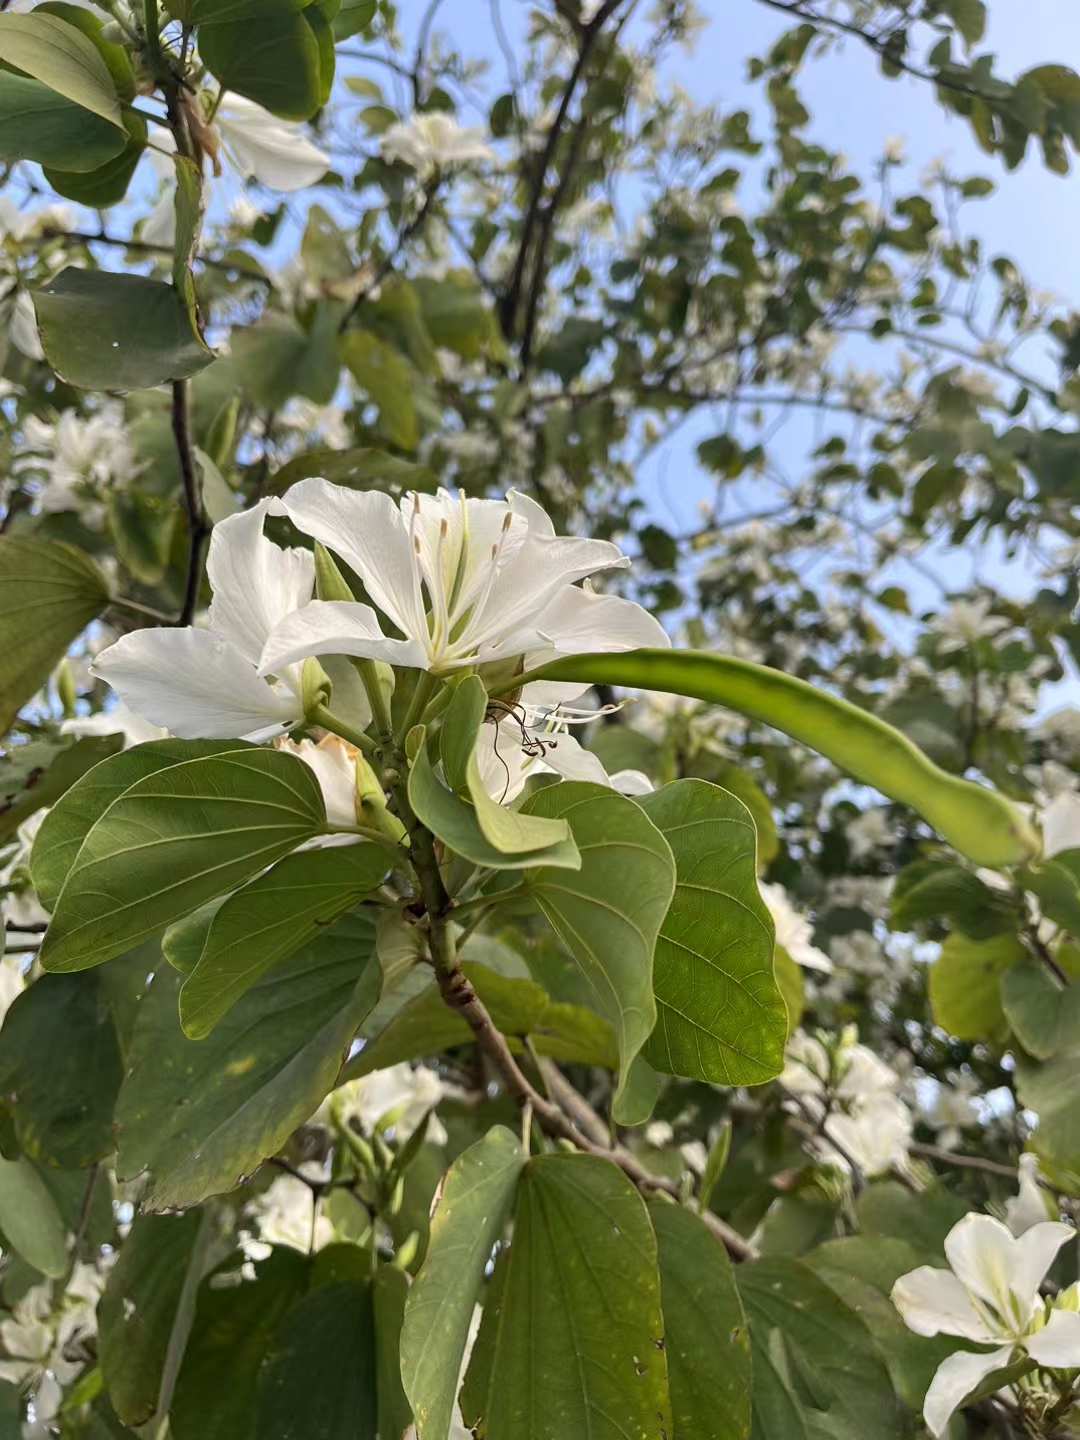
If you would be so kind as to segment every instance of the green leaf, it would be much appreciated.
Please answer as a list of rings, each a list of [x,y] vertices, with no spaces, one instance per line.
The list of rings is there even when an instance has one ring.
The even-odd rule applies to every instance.
[[[167,8],[173,17],[188,23],[201,25],[246,20],[260,22],[272,15],[299,11],[305,8],[306,0],[169,0]]]
[[[1017,1061],[1016,1086],[1020,1103],[1039,1117],[1031,1143],[1045,1173],[1065,1190],[1070,1192],[1080,1187],[1080,1109],[1075,1102],[1080,1084],[1080,1050],[1058,1055],[1041,1065],[1021,1057]]]
[[[54,910],[61,891],[87,834],[114,801],[137,782],[158,771],[199,756],[219,755],[250,748],[245,741],[189,741],[170,739],[145,743],[109,757],[80,777],[47,814],[37,834],[30,864],[33,883],[43,906],[50,911]]]
[[[377,1405],[374,1320],[370,1280],[357,1278],[319,1285],[290,1309],[269,1347],[258,1373],[255,1430],[258,1440],[294,1440],[305,1435],[325,1440],[377,1440]]]
[[[119,1419],[130,1428],[142,1425],[168,1404],[169,1390],[176,1376],[168,1373],[171,1364],[177,1364],[192,1321],[197,1287],[205,1267],[214,1221],[208,1211],[192,1211],[180,1216],[139,1215],[119,1249],[98,1308],[98,1357],[111,1403]]]
[[[615,1165],[596,1156],[555,1154],[531,1160],[518,1187],[513,1236],[482,1432],[490,1437],[527,1436],[532,1440],[594,1440],[598,1437],[635,1436],[659,1440],[672,1434],[656,1240],[641,1195]]]
[[[39,957],[45,970],[78,970],[102,963],[246,880],[320,832],[325,826],[325,808],[318,781],[310,767],[287,752],[252,747],[181,762],[137,781],[116,798],[86,836],[61,890]]]
[[[954,933],[943,944],[938,958],[929,969],[929,996],[935,1023],[958,1039],[988,1041],[1002,1036],[1004,1026],[999,987],[1003,973],[1027,957],[1026,947],[1015,935],[999,935],[986,940],[975,941]]]
[[[664,1336],[676,1440],[744,1440],[749,1433],[751,1410],[751,1368],[747,1325],[727,1254],[699,1217],[684,1207],[658,1198],[649,1201],[649,1214],[657,1240]]]
[[[0,731],[6,731],[22,706],[40,689],[73,640],[99,614],[109,598],[107,582],[92,561],[80,551],[63,543],[44,539],[1,537],[0,542]]]
[[[502,1234],[525,1161],[519,1139],[502,1126],[493,1126],[482,1139],[460,1155],[443,1178],[432,1215],[430,1238],[425,1260],[407,1298],[400,1347],[402,1384],[416,1418],[417,1440],[445,1440],[453,1417],[459,1374],[476,1296],[493,1247]]]
[[[95,173],[122,154],[129,144],[124,132],[113,123],[89,112],[41,82],[12,73],[0,72],[0,160],[6,163],[29,160],[70,173]]]
[[[541,860],[549,867],[578,868],[582,860],[572,837],[535,853],[505,854],[490,843],[482,831],[475,809],[444,786],[436,777],[426,745],[421,744],[409,771],[408,790],[410,804],[420,821],[453,851],[475,864],[494,869],[524,868]]]
[[[529,673],[528,679],[561,680],[665,691],[721,705],[772,726],[822,754],[848,774],[912,808],[958,850],[979,865],[1000,868],[1020,864],[1039,852],[1039,843],[1030,822],[1013,804],[992,790],[941,771],[901,733],[864,710],[764,665],[704,652],[646,649],[626,653],[578,655],[557,660]]]
[[[373,954],[374,930],[368,921],[347,916],[310,945],[290,964],[268,973],[238,1002],[208,1039],[196,1042],[184,1036],[177,1013],[178,974],[163,966],[140,1003],[126,1075],[116,1111],[120,1137],[117,1172],[127,1179],[149,1169],[152,1178],[142,1204],[152,1210],[196,1204],[210,1195],[228,1191],[278,1149],[295,1128],[311,1116],[336,1081],[344,1050],[377,998],[380,980]]]
[[[605,786],[581,782],[564,782],[536,791],[522,806],[528,814],[567,820],[581,856],[581,871],[556,870],[546,866],[525,872],[529,890],[564,945],[574,955],[589,986],[593,1007],[613,1025],[619,1047],[620,1070],[615,1102],[617,1115],[632,1061],[644,1045],[657,1019],[653,990],[653,953],[675,889],[675,864],[667,842],[638,805]]]
[[[342,451],[323,449],[310,450],[294,457],[275,472],[268,482],[267,494],[281,494],[299,480],[313,476],[324,478],[333,483],[359,489],[385,488],[431,492],[437,488],[437,478],[431,470],[383,450],[367,447]]]
[[[131,61],[123,45],[105,40],[103,19],[88,9],[64,0],[45,0],[34,7],[35,15],[51,15],[82,32],[90,41],[103,59],[112,79],[119,99],[130,102],[136,97],[137,86]],[[140,118],[128,112],[121,112],[125,128],[129,128],[131,120]]]
[[[953,20],[965,43],[969,47],[981,41],[985,33],[987,16],[986,6],[983,0],[943,0],[939,8]]]
[[[404,1272],[391,1264],[378,1266],[372,1285],[372,1299],[375,1323],[377,1420],[377,1435],[381,1438],[403,1436],[412,1423],[412,1412],[402,1385],[400,1353],[400,1342],[409,1287],[409,1282]]]
[[[902,1235],[906,1243],[918,1248],[924,1263],[940,1264],[945,1236],[970,1208],[962,1199],[942,1189],[913,1192],[894,1179],[870,1183],[861,1193],[857,1206],[858,1228],[864,1235],[884,1239]]]
[[[315,30],[305,15],[284,10],[262,11],[256,23],[247,19],[199,24],[199,56],[223,87],[250,99],[282,118],[301,121],[310,117],[322,103],[322,54]]]
[[[230,347],[241,383],[258,405],[268,409],[279,409],[298,392],[322,404],[330,403],[337,385],[340,367],[335,350],[338,310],[324,303],[320,314],[334,317],[335,323],[327,334],[325,324],[306,333],[291,317],[272,312],[266,314],[253,326],[234,329],[230,337]]]
[[[440,752],[445,776],[450,789],[473,805],[480,830],[487,842],[503,855],[532,855],[570,840],[570,827],[564,820],[547,820],[536,818],[502,805],[490,796],[479,769],[476,750],[488,706],[487,692],[479,675],[466,677],[458,686],[447,709],[440,735]]]
[[[892,1440],[905,1434],[892,1384],[866,1327],[819,1278],[797,1260],[770,1256],[739,1267],[735,1278],[749,1320],[753,1375],[753,1440]]]
[[[912,929],[918,922],[946,917],[954,927],[974,939],[982,939],[1011,930],[1014,934],[1020,921],[1017,899],[1010,893],[992,889],[970,871],[939,858],[926,858],[907,866],[897,875],[891,898],[891,924],[895,930]]]
[[[393,445],[405,450],[415,450],[419,437],[419,428],[413,394],[414,377],[407,361],[399,351],[369,331],[353,331],[342,337],[339,347],[340,357],[378,409],[380,430]]]
[[[123,737],[118,734],[86,736],[72,743],[65,737],[41,739],[13,748],[0,759],[0,841],[7,839],[23,821],[40,808],[52,805],[91,768],[120,750]]]
[[[1076,937],[1080,938],[1080,880],[1075,872],[1059,859],[1041,862],[1038,866],[1026,866],[1017,877],[1022,886],[1037,896],[1042,914]]]
[[[200,1288],[194,1324],[184,1355],[169,1416],[169,1433],[173,1440],[256,1440],[255,1420],[260,1366],[280,1324],[308,1287],[310,1257],[290,1248],[276,1246],[268,1258],[257,1264],[255,1280],[235,1278],[234,1284],[215,1284],[221,1277],[211,1273]]]
[[[266,969],[296,952],[380,885],[391,861],[385,848],[364,842],[360,844],[305,851],[287,857],[227,899],[213,917],[200,958],[180,992],[180,1016],[186,1035],[202,1040]]]
[[[641,799],[642,808],[670,846],[678,869],[675,894],[660,931],[653,965],[658,1022],[643,1051],[648,1062],[667,1073],[728,1086],[764,1083],[781,1072],[787,1035],[787,1011],[773,974],[774,926],[757,889],[756,831],[748,809],[732,794],[701,779],[678,780]]]
[[[0,13],[0,50],[6,63],[44,83],[52,90],[122,129],[122,116],[115,85],[104,59],[90,39],[73,26],[52,15],[35,12],[27,14]]]
[[[212,362],[214,355],[193,325],[183,297],[174,287],[142,276],[69,267],[32,294],[46,358],[60,377],[79,389],[126,391],[143,390],[194,375]]]
[[[97,973],[66,977],[42,975],[13,1001],[0,1031],[0,1092],[11,1107],[20,1144],[30,1157],[54,1166],[78,1169],[103,1159],[114,1150],[113,1113],[123,1074],[120,1049],[112,1014]]]
[[[1064,987],[1053,978],[1042,964],[1029,958],[1007,970],[1001,977],[1000,987],[1001,1001],[1006,1021],[1026,1052],[1037,1059],[1044,1060],[1070,1049],[1080,1049],[1080,984],[1074,983]]]
[[[28,1157],[23,1156],[13,1161],[0,1157],[0,1232],[15,1251],[30,1265],[47,1276],[57,1277],[65,1273],[68,1262],[65,1225],[57,1204],[41,1176]]]
[[[87,172],[81,170],[69,171],[55,167],[47,167],[44,171],[46,180],[58,193],[69,199],[92,208],[101,209],[117,203],[123,199],[135,170],[146,146],[147,128],[145,120],[140,115],[124,113],[124,125],[129,138],[120,153],[100,166]]]

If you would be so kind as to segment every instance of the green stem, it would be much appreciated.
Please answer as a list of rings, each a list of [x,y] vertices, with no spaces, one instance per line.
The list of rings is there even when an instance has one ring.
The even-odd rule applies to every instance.
[[[376,661],[369,659],[356,659],[354,663],[362,681],[372,712],[374,726],[381,742],[386,743],[392,739],[393,728],[388,699],[379,679]]]
[[[147,45],[153,68],[156,70],[161,58],[159,23],[157,0],[144,0],[144,10]]]
[[[438,681],[438,677],[427,671],[421,671],[418,676],[413,695],[401,726],[400,737],[402,742],[413,727],[419,723],[431,699]]]
[[[309,717],[311,721],[336,734],[341,738],[354,745],[366,755],[372,755],[377,747],[374,741],[366,734],[335,715],[326,706],[318,705]]]
[[[353,835],[383,846],[403,859],[403,849],[401,845],[382,832],[369,827],[342,825],[328,825],[323,833],[330,835]]]

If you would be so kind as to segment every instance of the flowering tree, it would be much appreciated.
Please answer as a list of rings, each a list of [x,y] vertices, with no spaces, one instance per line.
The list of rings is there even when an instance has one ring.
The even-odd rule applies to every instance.
[[[777,14],[776,44],[749,63],[761,113],[697,105],[669,77],[673,47],[714,43],[684,0],[550,0],[520,17],[484,12],[505,68],[478,66],[470,39],[382,0],[0,1],[0,713],[0,895],[7,938],[0,987],[0,1435],[213,1440],[649,1437],[660,1440],[1080,1435],[1078,1267],[1080,1008],[1080,720],[1041,695],[1078,660],[1078,318],[968,233],[967,208],[995,182],[938,168],[913,190],[895,143],[867,183],[812,137],[799,73],[838,43],[965,120],[997,172],[1040,161],[1063,173],[1080,138],[1080,77],[1055,62],[1015,76],[983,52],[983,0],[747,0]],[[669,525],[642,476],[692,443],[706,484],[692,528]],[[952,580],[958,547],[1004,549],[1041,581],[1023,600]]]

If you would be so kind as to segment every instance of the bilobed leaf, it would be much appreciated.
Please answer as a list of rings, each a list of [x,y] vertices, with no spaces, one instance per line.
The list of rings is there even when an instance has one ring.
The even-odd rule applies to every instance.
[[[40,808],[52,805],[91,768],[120,750],[124,738],[118,734],[87,736],[72,742],[66,737],[38,739],[12,749],[0,761],[0,841],[6,840],[24,820]]]
[[[194,1039],[204,1038],[253,983],[275,963],[295,953],[379,886],[391,860],[386,849],[377,844],[360,844],[305,851],[286,857],[228,899],[213,917],[200,958],[180,992],[180,1014],[185,1033]]]
[[[512,1242],[482,1431],[493,1440],[519,1436],[539,1440],[612,1440],[622,1436],[658,1440],[673,1436],[656,1241],[641,1194],[614,1164],[595,1156],[555,1154],[531,1160],[518,1186]]]
[[[370,331],[353,331],[342,338],[339,351],[342,360],[379,410],[379,429],[392,444],[406,450],[414,449],[420,436],[412,390],[415,380],[409,364],[400,352]]]
[[[537,852],[508,854],[495,847],[482,832],[474,807],[442,784],[435,774],[426,746],[422,744],[410,768],[408,786],[410,804],[421,822],[455,853],[476,864],[495,869],[523,868],[540,863],[550,867],[579,868],[581,861],[577,846],[571,836]]]
[[[67,1268],[66,1228],[57,1204],[37,1169],[28,1157],[23,1156],[16,1160],[0,1159],[0,1232],[10,1245],[27,1263],[47,1276],[57,1277],[63,1274]]]
[[[46,358],[60,377],[79,389],[126,391],[143,390],[195,375],[215,358],[194,326],[184,299],[173,286],[139,275],[68,268],[32,294]]]
[[[678,869],[675,894],[660,931],[653,967],[658,1020],[643,1052],[650,1063],[667,1073],[728,1086],[762,1083],[781,1072],[787,1035],[787,1011],[773,974],[774,926],[757,889],[756,831],[750,813],[738,799],[707,781],[688,779],[675,782],[641,799],[642,808],[670,845]]]
[[[545,866],[525,872],[530,892],[567,949],[574,955],[589,986],[593,1007],[613,1025],[620,1051],[620,1070],[616,1098],[616,1115],[632,1061],[645,1044],[657,1017],[653,991],[653,953],[675,889],[675,865],[668,843],[637,804],[607,787],[585,782],[564,782],[536,791],[522,806],[528,814],[567,820],[581,856],[580,871],[562,871]]]
[[[270,1344],[258,1373],[255,1430],[257,1440],[296,1440],[302,1436],[317,1436],[321,1440],[378,1440],[374,1320],[370,1279],[350,1278],[320,1285],[307,1294],[288,1312]]]
[[[120,153],[94,169],[87,171],[79,169],[70,171],[52,165],[44,169],[45,178],[53,189],[63,197],[92,208],[102,209],[117,203],[123,199],[146,146],[147,131],[145,122],[141,116],[128,113],[123,117],[128,139]]]
[[[325,807],[317,779],[309,766],[286,752],[253,747],[183,762],[146,776],[116,798],[86,836],[61,890],[39,957],[44,969],[77,970],[104,962],[214,898],[239,885],[325,828]]]
[[[749,1322],[753,1375],[753,1440],[867,1440],[898,1440],[905,1433],[891,1380],[863,1323],[816,1275],[797,1261],[779,1257],[767,1257],[738,1267],[736,1281]]]
[[[259,405],[270,409],[282,407],[289,398],[299,393],[307,395],[318,403],[328,403],[333,396],[340,370],[334,347],[337,331],[329,335],[313,329],[309,334],[290,317],[270,311],[251,327],[238,327],[231,333],[230,346],[241,383]]]
[[[137,782],[158,771],[191,759],[251,749],[245,741],[189,741],[165,739],[145,743],[106,758],[82,775],[50,809],[37,834],[30,864],[33,883],[43,906],[52,911],[83,842],[90,830],[116,799]]]
[[[196,1290],[205,1264],[215,1223],[207,1211],[191,1211],[179,1216],[139,1215],[118,1251],[117,1261],[110,1271],[98,1311],[98,1355],[108,1395],[119,1419],[130,1428],[144,1424],[157,1412],[163,1386],[170,1383],[167,1371],[171,1355],[181,1353],[193,1315]]]
[[[676,1440],[744,1440],[749,1433],[751,1409],[751,1366],[747,1325],[726,1252],[701,1219],[686,1208],[658,1198],[649,1201],[649,1214],[657,1240],[666,1355]]]
[[[111,121],[89,112],[40,81],[3,71],[0,75],[0,160],[6,163],[28,160],[66,172],[92,173],[114,160],[126,149],[129,142],[125,133]]]
[[[183,1034],[176,1010],[180,976],[166,966],[157,972],[140,1004],[126,1076],[117,1107],[119,1138],[118,1172],[127,1179],[149,1169],[152,1178],[142,1204],[152,1210],[196,1204],[208,1196],[230,1190],[282,1144],[295,1128],[309,1118],[335,1083],[346,1048],[378,996],[379,972],[373,957],[374,929],[368,920],[347,916],[313,942],[290,964],[268,973],[238,1002],[207,1040],[191,1041]]]
[[[819,752],[851,776],[910,806],[962,853],[977,864],[998,868],[1021,864],[1038,853],[1039,844],[1031,824],[1015,805],[994,791],[943,772],[899,731],[858,707],[774,669],[734,657],[694,651],[643,649],[631,652],[576,655],[555,660],[528,674],[530,680],[560,680],[666,691],[717,704],[766,723]]]
[[[70,644],[100,612],[110,598],[107,583],[95,564],[79,550],[60,542],[45,539],[2,536],[0,540],[0,731],[6,731],[22,706],[39,690]]]
[[[508,1218],[525,1159],[518,1139],[502,1126],[494,1126],[485,1137],[460,1155],[446,1174],[434,1207],[427,1255],[407,1298],[400,1350],[402,1383],[416,1419],[417,1440],[445,1440],[453,1415],[459,1373],[473,1309],[486,1264]]]
[[[1045,1060],[1065,1051],[1080,1048],[1080,984],[1074,983],[1064,987],[1037,961],[1031,959],[1022,961],[1002,975],[1000,985],[1001,1002],[1006,1021],[1026,1052],[1037,1059]]]
[[[266,493],[281,494],[299,480],[313,476],[324,478],[336,484],[362,489],[401,487],[427,493],[437,489],[437,477],[430,469],[376,448],[366,447],[358,449],[341,451],[320,448],[304,452],[285,462],[269,480]]]
[[[114,82],[104,59],[90,39],[73,26],[55,16],[36,12],[28,14],[0,13],[0,48],[4,61],[90,112],[122,128],[122,116]]]
[[[21,1146],[34,1160],[76,1170],[103,1159],[114,1150],[113,1113],[123,1074],[121,1054],[113,1017],[96,972],[71,976],[41,976],[13,1001],[0,1030],[0,1092],[11,1108]]]
[[[308,119],[322,102],[322,58],[316,32],[303,14],[276,8],[262,12],[257,21],[241,19],[199,24],[199,54],[209,70],[225,88],[251,99],[277,116],[293,120]]]
[[[954,932],[944,943],[929,972],[929,996],[935,1022],[956,1038],[985,1041],[1002,1032],[1004,1025],[999,986],[1004,973],[1027,956],[1026,946],[1014,935],[1000,935],[978,942]]]
[[[305,1294],[309,1279],[309,1257],[291,1248],[275,1247],[267,1259],[256,1264],[254,1280],[237,1277],[234,1284],[214,1284],[223,1277],[210,1274],[200,1289],[194,1322],[177,1381],[173,1403],[169,1415],[169,1432],[174,1440],[256,1440],[255,1418],[259,1371],[274,1335],[293,1305]]]

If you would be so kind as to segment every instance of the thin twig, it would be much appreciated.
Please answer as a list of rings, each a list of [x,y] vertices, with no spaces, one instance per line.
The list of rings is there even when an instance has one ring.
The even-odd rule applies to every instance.
[[[405,247],[424,223],[436,196],[438,181],[428,184],[421,207],[411,222],[399,229],[393,248],[383,259],[356,295],[340,323],[339,331],[344,332],[354,316],[376,288],[388,277]]]
[[[116,248],[122,248],[139,254],[158,255],[173,257],[173,247],[155,244],[131,238],[112,236],[107,234],[67,230],[54,227],[43,227],[39,234],[42,239],[61,239],[83,244],[99,244]],[[227,273],[235,273],[272,288],[273,280],[261,272],[250,270],[233,262],[218,260],[202,254],[195,256],[196,262],[207,268],[215,269]]]
[[[171,421],[182,481],[184,501],[188,519],[189,547],[187,570],[181,611],[176,623],[179,627],[191,625],[197,606],[201,580],[204,543],[210,531],[203,504],[201,482],[197,472],[190,431],[189,395],[187,379],[172,382]]]
[[[935,1145],[919,1142],[912,1142],[908,1147],[910,1154],[956,1168],[977,1170],[989,1174],[1016,1181],[1017,1177],[1017,1169],[1013,1167],[978,1156],[956,1153]],[[1039,1177],[1039,1183],[1049,1190],[1054,1189]]]

